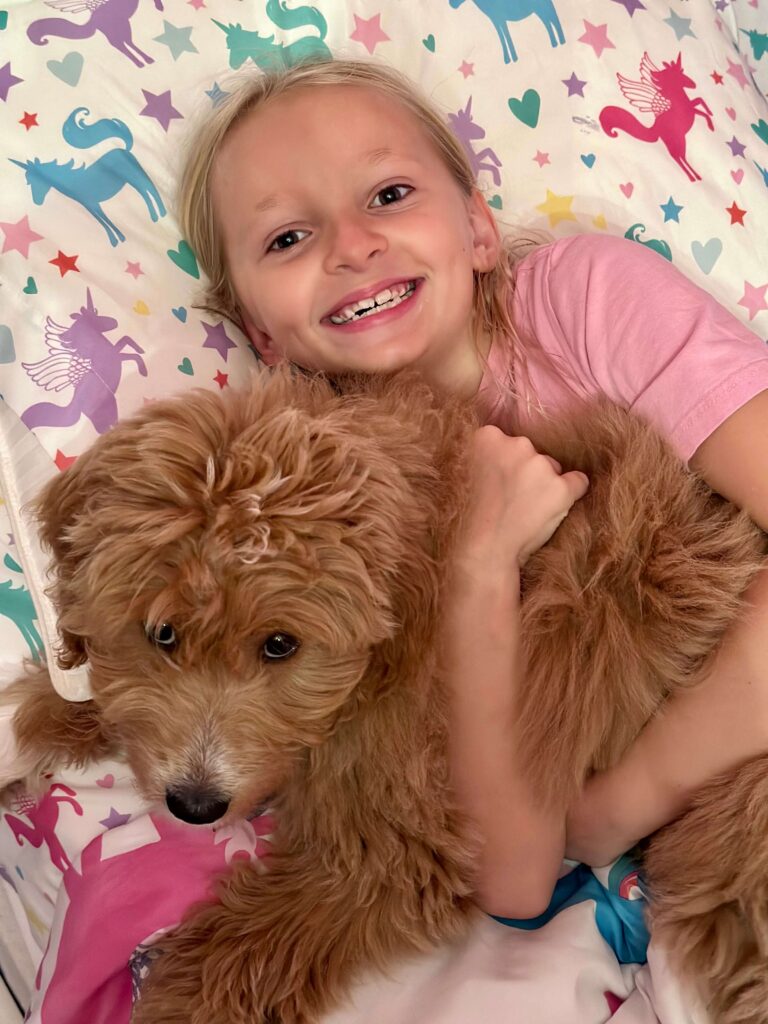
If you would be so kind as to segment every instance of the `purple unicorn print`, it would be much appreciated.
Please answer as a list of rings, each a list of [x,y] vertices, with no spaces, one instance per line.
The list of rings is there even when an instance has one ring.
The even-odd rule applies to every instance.
[[[476,179],[481,171],[486,171],[490,173],[496,186],[500,187],[501,177],[498,169],[503,163],[489,146],[476,153],[472,144],[473,140],[486,138],[486,131],[473,120],[471,111],[472,97],[470,97],[465,107],[454,114],[449,114],[448,118],[451,129],[461,142],[471,163],[473,173]]]
[[[118,419],[116,392],[120,382],[123,363],[129,360],[136,362],[140,375],[147,376],[147,368],[141,356],[143,349],[131,338],[125,335],[113,344],[104,334],[118,327],[118,321],[111,317],[99,315],[88,289],[86,306],[70,315],[73,323],[67,328],[46,317],[45,340],[50,355],[38,362],[21,364],[35,384],[47,391],[59,392],[70,387],[74,388],[72,399],[66,407],[45,401],[32,405],[21,416],[22,422],[30,429],[43,426],[69,426],[77,422],[81,416],[87,417],[99,434],[106,432]],[[131,348],[134,352],[124,353],[124,348]]]
[[[61,783],[53,783],[41,800],[26,812],[30,824],[9,813],[5,813],[5,820],[20,847],[25,840],[37,849],[44,845],[48,847],[51,862],[53,866],[63,873],[70,867],[71,863],[55,831],[59,815],[60,805],[65,803],[71,805],[79,817],[83,815],[83,808],[76,799],[76,791]],[[63,795],[54,792],[58,790],[62,791]]]
[[[62,126],[62,136],[68,144],[81,149],[89,148],[108,138],[119,138],[126,148],[113,148],[86,166],[74,167],[74,158],[63,164],[56,160],[43,162],[38,158],[24,162],[11,158],[10,162],[23,169],[35,204],[42,205],[51,188],[81,204],[104,228],[112,245],[125,241],[125,235],[103,211],[100,203],[113,197],[129,184],[144,200],[152,221],[156,222],[167,213],[157,188],[132,153],[133,137],[127,125],[118,118],[102,118],[89,125],[83,117],[89,113],[88,108],[80,107],[72,111]]]
[[[46,37],[51,35],[69,39],[89,38],[99,31],[105,36],[110,45],[126,56],[138,67],[153,63],[153,58],[145,53],[133,42],[130,21],[137,9],[139,0],[46,0],[46,6],[72,15],[90,11],[90,16],[85,23],[77,23],[59,18],[40,19],[31,23],[27,30],[28,37],[34,45],[47,45],[48,41]],[[154,7],[160,11],[164,10],[162,0],[154,0]]]
[[[546,29],[553,48],[565,42],[561,24],[552,0],[474,0],[475,5],[492,21],[501,42],[504,63],[516,62],[518,58],[508,27],[508,22],[524,20],[533,14],[537,15]],[[462,5],[465,0],[450,0],[450,6],[455,9]]]

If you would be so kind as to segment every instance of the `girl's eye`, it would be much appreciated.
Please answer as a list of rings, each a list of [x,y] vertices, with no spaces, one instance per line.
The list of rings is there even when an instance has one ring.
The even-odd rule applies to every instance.
[[[291,657],[298,649],[300,645],[299,640],[290,634],[277,632],[271,635],[264,641],[262,648],[262,652],[265,659],[270,660],[279,660]]]
[[[275,237],[268,247],[268,251],[282,251],[293,247],[297,242],[302,240],[298,235],[307,235],[309,232],[296,229],[291,229]]]
[[[174,628],[170,623],[164,622],[155,626],[145,625],[145,632],[150,642],[160,649],[168,652],[172,651],[176,648],[178,641]]]
[[[390,205],[403,199],[414,189],[410,186],[401,184],[389,185],[379,191],[376,195],[372,204],[373,205]],[[381,203],[377,204],[376,201],[380,198],[382,199]]]

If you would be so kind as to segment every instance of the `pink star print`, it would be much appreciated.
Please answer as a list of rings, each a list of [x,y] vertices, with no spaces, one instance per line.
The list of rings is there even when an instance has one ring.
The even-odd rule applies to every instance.
[[[350,35],[350,39],[361,42],[367,49],[369,54],[373,54],[377,44],[380,42],[389,41],[390,37],[385,34],[381,28],[380,21],[381,15],[377,14],[368,19],[364,19],[355,14],[354,16],[356,25],[355,29]]]
[[[459,68],[459,70],[462,74],[465,79],[470,76],[474,75],[474,63],[470,63],[466,61],[463,61]]]
[[[533,160],[537,162],[541,168],[542,167],[550,162],[549,154],[537,150],[537,152]]]
[[[746,281],[744,283],[744,294],[737,304],[749,309],[749,319],[752,320],[757,313],[768,308],[768,302],[766,302],[766,291],[768,291],[768,283],[761,286],[755,286]]]
[[[125,271],[126,273],[131,275],[136,280],[140,276],[144,274],[139,262],[135,262],[127,261]]]
[[[30,227],[26,214],[21,220],[15,223],[5,222],[0,222],[0,227],[6,235],[2,251],[4,253],[15,249],[21,253],[24,258],[28,259],[30,244],[35,241],[42,240],[44,236],[37,234]]]
[[[615,48],[615,45],[607,38],[607,24],[596,26],[584,19],[585,33],[577,40],[593,47],[596,56],[599,58],[604,50],[608,48]]]
[[[748,83],[744,69],[740,63],[734,62],[728,59],[728,68],[727,73],[733,77],[742,89],[746,87]]]

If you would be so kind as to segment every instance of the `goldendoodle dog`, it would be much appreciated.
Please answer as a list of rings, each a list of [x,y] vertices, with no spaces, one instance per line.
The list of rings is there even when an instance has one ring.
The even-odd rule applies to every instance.
[[[140,1024],[307,1024],[335,1004],[364,967],[386,967],[396,957],[447,939],[465,929],[473,913],[475,839],[450,795],[446,754],[446,696],[440,669],[440,608],[450,549],[463,510],[472,409],[457,400],[442,400],[408,377],[342,385],[279,371],[258,376],[251,389],[223,398],[203,391],[151,405],[104,436],[44,491],[39,505],[42,536],[53,553],[63,666],[90,665],[93,699],[70,705],[56,695],[44,670],[16,685],[19,773],[31,778],[65,763],[124,755],[144,795],[190,823],[227,821],[270,803],[279,824],[268,874],[240,865],[220,880],[216,902],[197,908],[168,936],[135,1012]],[[764,537],[745,515],[712,493],[648,426],[618,409],[603,405],[577,411],[566,422],[543,424],[530,435],[538,448],[590,476],[591,487],[550,541],[524,567],[523,634],[527,667],[523,708],[526,764],[542,799],[566,805],[591,771],[612,764],[672,692],[691,683],[742,608],[741,596],[764,559]],[[756,762],[704,792],[695,811],[654,839],[647,864],[656,924],[681,969],[696,978],[720,1022],[768,1020],[768,764]]]

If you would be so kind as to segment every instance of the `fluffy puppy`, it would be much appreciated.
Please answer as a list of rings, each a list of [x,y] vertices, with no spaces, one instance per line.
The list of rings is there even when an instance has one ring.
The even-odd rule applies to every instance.
[[[41,530],[55,562],[54,600],[60,617],[63,666],[90,663],[93,700],[69,705],[56,696],[44,671],[18,685],[15,727],[22,768],[28,776],[108,754],[125,755],[143,793],[189,823],[224,822],[271,801],[278,823],[272,867],[266,876],[240,864],[218,883],[217,902],[194,909],[163,945],[134,1016],[143,1024],[308,1024],[339,1000],[360,970],[449,938],[465,929],[473,909],[475,838],[455,805],[447,782],[445,690],[441,684],[439,612],[450,546],[464,505],[467,440],[476,423],[469,405],[440,399],[409,377],[332,387],[328,382],[277,371],[224,398],[203,391],[153,405],[113,429],[47,487],[40,501]],[[528,665],[522,712],[527,768],[543,799],[564,807],[590,772],[614,762],[671,692],[688,685],[741,609],[740,596],[762,562],[763,538],[747,517],[711,493],[647,425],[604,404],[532,432],[536,446],[591,477],[591,490],[525,570],[522,633]],[[682,844],[660,845],[651,886],[673,896],[659,927],[709,963],[704,995],[715,997],[730,963],[758,942],[745,915],[721,927],[718,902],[765,900],[765,885],[741,869],[737,837],[725,857],[693,876],[686,843],[708,844],[723,822],[709,820],[707,800],[735,811],[736,791],[711,791]],[[765,943],[752,979],[768,998]]]

